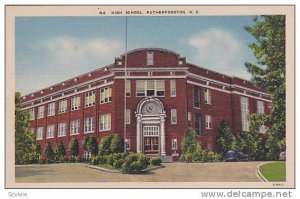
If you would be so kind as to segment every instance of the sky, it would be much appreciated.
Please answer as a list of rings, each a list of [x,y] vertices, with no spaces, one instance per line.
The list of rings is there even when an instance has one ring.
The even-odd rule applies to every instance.
[[[157,17],[153,16],[135,17],[127,17],[127,35],[126,34],[126,18],[122,16],[80,17],[16,17],[15,27],[16,49],[16,72],[15,76],[16,90],[23,95],[33,92],[73,77],[113,63],[115,58],[125,53],[125,42],[127,37],[128,50],[139,48],[163,48],[177,52],[189,62],[227,75],[250,79],[251,75],[247,72],[244,62],[257,62],[248,45],[256,40],[249,33],[245,31],[244,26],[254,25],[252,16],[203,16]]]

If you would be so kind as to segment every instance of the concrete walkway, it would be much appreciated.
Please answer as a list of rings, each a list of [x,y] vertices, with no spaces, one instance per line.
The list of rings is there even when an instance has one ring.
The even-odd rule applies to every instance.
[[[133,175],[116,173],[110,173],[85,167],[84,163],[67,163],[61,164],[39,165],[34,165],[16,166],[16,182],[35,182],[39,183],[44,182],[256,182],[260,181],[256,174],[256,167],[263,162],[220,162],[218,163],[164,163],[165,167],[150,172],[145,174],[137,174]]]

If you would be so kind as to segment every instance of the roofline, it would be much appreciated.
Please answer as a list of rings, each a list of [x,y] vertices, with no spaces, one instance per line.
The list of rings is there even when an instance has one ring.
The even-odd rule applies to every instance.
[[[120,55],[121,57],[127,55],[125,54],[130,54],[135,52],[144,50],[153,51],[161,51],[171,53],[179,57],[180,57],[180,54],[177,53],[173,51],[167,49],[161,48],[136,48],[138,49],[134,49],[130,51],[129,51],[126,53],[124,53]]]

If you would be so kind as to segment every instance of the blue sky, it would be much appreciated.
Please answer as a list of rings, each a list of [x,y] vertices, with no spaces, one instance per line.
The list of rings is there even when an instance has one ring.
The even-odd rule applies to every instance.
[[[90,71],[114,62],[114,58],[125,52],[126,24],[126,17],[16,17],[16,91],[26,94]],[[150,47],[165,48],[176,52],[187,58],[188,62],[229,75],[250,79],[250,75],[243,64],[247,61],[256,62],[255,58],[247,45],[255,39],[243,29],[246,25],[253,25],[252,16],[231,16],[159,17],[146,17],[128,17],[127,30],[128,50]]]

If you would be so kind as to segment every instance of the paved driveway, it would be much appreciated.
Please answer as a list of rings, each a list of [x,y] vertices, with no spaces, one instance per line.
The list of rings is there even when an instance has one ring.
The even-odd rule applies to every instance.
[[[39,165],[34,165],[16,166],[16,182],[92,182],[169,182],[256,182],[260,180],[256,175],[256,166],[263,162],[235,162],[231,163],[220,162],[218,163],[166,163],[164,168],[153,170],[146,174],[137,174],[133,175],[116,173],[110,173],[90,168],[85,167],[85,165],[81,163],[67,163],[61,164]]]

